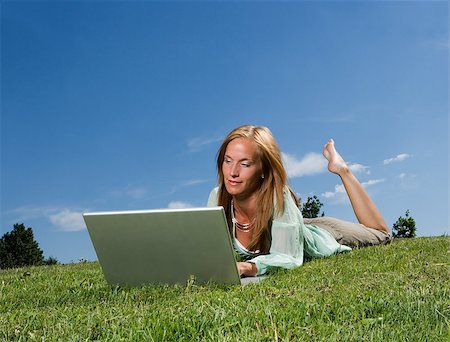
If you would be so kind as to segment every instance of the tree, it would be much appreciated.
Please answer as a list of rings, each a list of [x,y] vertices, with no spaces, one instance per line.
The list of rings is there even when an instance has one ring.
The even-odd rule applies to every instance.
[[[410,216],[410,212],[411,211],[407,210],[405,216],[405,217],[400,216],[397,221],[393,224],[393,237],[398,238],[414,238],[416,235],[416,225],[415,220]]]
[[[314,197],[308,197],[306,203],[302,203],[301,208],[302,214],[304,218],[314,218],[319,216],[319,214],[320,210],[323,205],[320,201],[316,195],[312,196]],[[320,216],[325,216],[323,210]]]
[[[25,228],[24,223],[20,224],[14,224],[14,228],[11,232],[4,234],[0,241],[0,269],[11,268],[33,265],[42,265],[44,262],[43,252],[39,247],[38,243],[34,239],[32,228]]]
[[[50,257],[44,260],[44,264],[47,265],[54,265],[59,264],[58,260],[54,257],[50,256]]]

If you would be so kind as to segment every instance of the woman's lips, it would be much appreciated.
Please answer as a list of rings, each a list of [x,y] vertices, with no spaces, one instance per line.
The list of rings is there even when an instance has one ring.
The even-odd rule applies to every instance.
[[[240,184],[240,182],[232,180],[228,180],[228,183],[233,186]]]

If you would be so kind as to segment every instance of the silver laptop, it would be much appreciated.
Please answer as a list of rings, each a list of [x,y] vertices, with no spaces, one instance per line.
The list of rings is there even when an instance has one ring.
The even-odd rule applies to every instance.
[[[260,281],[258,277],[245,278],[241,279],[238,272],[223,207],[212,207],[210,208],[170,209],[135,211],[84,213],[83,216],[86,224],[100,264],[107,282],[112,285],[128,285],[135,286],[147,284],[177,284],[186,285],[189,280],[193,278],[196,284],[204,284],[209,282],[223,284],[237,284]]]

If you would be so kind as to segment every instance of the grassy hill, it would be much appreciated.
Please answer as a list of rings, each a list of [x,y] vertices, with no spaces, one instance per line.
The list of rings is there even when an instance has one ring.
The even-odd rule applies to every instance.
[[[0,271],[0,340],[110,340],[183,341],[207,340],[216,341],[321,341],[450,341],[450,236],[404,240],[396,240],[390,245],[365,248],[324,259],[314,260],[292,271],[280,271],[262,283],[243,286],[199,286],[191,283],[186,286],[149,286],[138,288],[111,287],[106,284],[98,262],[25,268]]]

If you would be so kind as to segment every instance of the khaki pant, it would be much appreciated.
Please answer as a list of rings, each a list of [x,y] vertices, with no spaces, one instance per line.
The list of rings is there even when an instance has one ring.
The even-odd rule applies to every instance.
[[[330,217],[320,217],[316,218],[304,218],[304,224],[312,224],[317,226],[326,230],[335,238],[338,243],[352,247],[360,247],[372,245],[385,244],[390,242],[392,238],[391,235],[375,229],[364,226],[364,225],[341,220]]]

